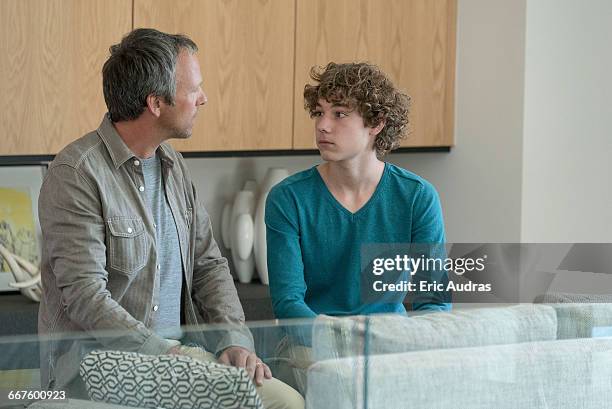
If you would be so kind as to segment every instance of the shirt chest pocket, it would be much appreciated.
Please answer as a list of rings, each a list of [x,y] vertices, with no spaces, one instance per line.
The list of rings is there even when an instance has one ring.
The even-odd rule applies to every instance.
[[[145,266],[147,262],[147,240],[142,219],[138,217],[115,217],[108,220],[107,223],[109,234],[108,264],[110,268],[129,275],[134,274]]]

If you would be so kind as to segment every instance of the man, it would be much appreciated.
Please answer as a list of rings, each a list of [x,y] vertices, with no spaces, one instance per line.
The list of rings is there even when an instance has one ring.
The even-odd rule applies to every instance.
[[[286,408],[303,407],[303,400],[293,389],[271,377],[270,369],[254,354],[252,336],[244,326],[244,315],[225,259],[221,255],[213,236],[208,214],[200,204],[183,159],[165,141],[171,138],[190,138],[199,107],[206,103],[195,43],[186,36],[166,34],[152,29],[136,29],[110,48],[110,55],[103,68],[103,89],[108,111],[99,128],[67,146],[50,165],[40,193],[39,210],[43,239],[42,277],[44,290],[39,317],[39,333],[44,334],[87,331],[103,346],[149,354],[189,354],[213,360],[215,355],[181,345],[181,324],[196,325],[198,314],[208,322],[232,325],[218,337],[196,336],[195,341],[217,354],[221,363],[245,368],[256,383],[265,407]],[[82,385],[76,373],[84,343],[63,340],[42,345],[41,371],[43,387],[79,391]],[[100,336],[102,330],[112,330],[115,336]]]

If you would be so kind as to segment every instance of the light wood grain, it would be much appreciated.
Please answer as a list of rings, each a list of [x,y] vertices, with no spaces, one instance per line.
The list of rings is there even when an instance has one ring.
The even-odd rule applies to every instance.
[[[303,109],[302,93],[311,65],[323,65],[330,61],[340,62],[366,60],[379,65],[413,98],[412,134],[402,146],[449,146],[453,144],[456,0],[196,0],[175,2],[167,0],[1,0],[0,5],[0,93],[0,131],[3,135],[0,155],[54,154],[71,141],[96,128],[106,108],[102,98],[101,67],[108,55],[108,49],[133,27],[154,27],[164,31],[187,33],[197,42],[209,103],[202,109],[191,139],[174,143],[179,150],[189,151],[289,149],[314,148],[312,123]]]
[[[204,81],[203,87],[209,102],[201,109],[191,139],[171,142],[180,151],[215,151],[238,150],[290,149],[292,145],[294,32],[295,2],[285,0],[198,0],[177,2],[170,0],[134,0],[134,27],[152,27],[167,32],[188,34],[197,44],[200,50],[198,57],[201,65]]]
[[[119,41],[122,35],[131,29],[131,0],[1,0],[0,5],[0,63],[0,131],[3,143],[0,147],[0,155],[55,154],[71,141],[96,128],[106,110],[102,92],[101,68],[108,55],[109,46]]]
[[[392,79],[396,85],[410,95],[413,102],[411,116],[411,133],[401,146],[421,147],[426,146],[453,146],[456,0],[297,0],[296,43],[294,134],[294,149],[314,148],[314,131],[312,122],[303,107],[303,91],[305,83],[311,83],[308,73],[312,65],[325,66],[329,61],[340,62],[368,61],[381,67]]]

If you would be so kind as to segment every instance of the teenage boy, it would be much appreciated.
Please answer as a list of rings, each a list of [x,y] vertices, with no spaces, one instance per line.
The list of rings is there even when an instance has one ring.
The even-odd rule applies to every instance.
[[[383,161],[385,154],[398,147],[407,129],[410,98],[399,91],[378,67],[365,63],[336,64],[331,62],[321,71],[311,69],[311,78],[318,84],[304,86],[305,107],[314,120],[316,141],[323,163],[287,178],[272,189],[267,199],[266,216],[269,280],[274,311],[277,318],[313,318],[320,314],[339,316],[379,313],[406,313],[399,297],[393,302],[363,302],[361,288],[361,245],[371,243],[419,243],[439,246],[445,239],[442,211],[437,192],[428,181],[404,169]],[[303,366],[310,354],[306,335],[298,344],[284,341],[281,354],[288,355],[294,362],[293,368]],[[412,304],[415,310],[447,310],[451,307],[441,299],[429,299]],[[291,382],[303,392],[305,388],[304,371],[292,370],[296,379]]]

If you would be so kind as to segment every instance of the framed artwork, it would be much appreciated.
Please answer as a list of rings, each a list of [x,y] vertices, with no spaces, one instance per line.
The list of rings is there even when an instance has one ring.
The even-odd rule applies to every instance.
[[[0,166],[0,243],[10,251],[36,265],[40,264],[40,239],[41,235],[37,209],[39,193],[46,168],[45,164],[38,166]],[[7,264],[4,259],[0,256],[0,292],[18,291],[7,284],[14,281],[13,277]]]

